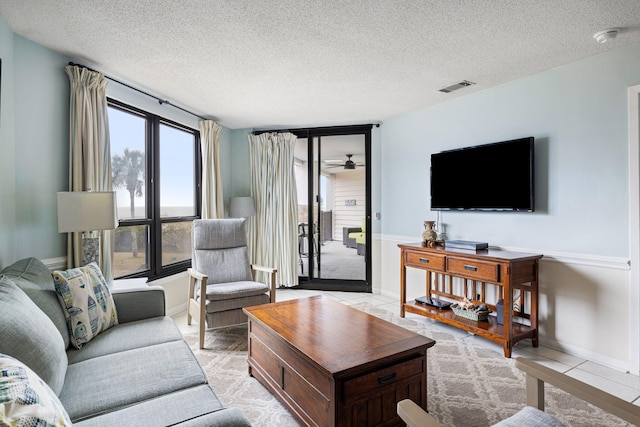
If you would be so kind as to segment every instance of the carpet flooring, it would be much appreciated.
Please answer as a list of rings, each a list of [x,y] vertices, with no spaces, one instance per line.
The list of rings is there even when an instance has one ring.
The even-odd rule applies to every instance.
[[[351,306],[436,340],[436,345],[428,350],[428,407],[431,414],[445,427],[482,427],[489,426],[516,413],[525,406],[524,375],[515,367],[512,359],[504,358],[502,354],[450,333],[447,328],[436,322],[418,322],[400,317],[393,313],[366,303],[361,303]],[[258,381],[248,375],[247,360],[247,327],[243,325],[206,331],[205,350],[197,349],[197,334],[186,334],[185,339],[191,347],[204,370],[214,391],[225,406],[241,408],[254,426],[276,426],[280,427],[299,426],[296,421],[272,394],[268,392]],[[630,426],[630,424],[566,393],[552,386],[546,385],[545,396],[546,410],[568,426],[586,427],[597,426]]]

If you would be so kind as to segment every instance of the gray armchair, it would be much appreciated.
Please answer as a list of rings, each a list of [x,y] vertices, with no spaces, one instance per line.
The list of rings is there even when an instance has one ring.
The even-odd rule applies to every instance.
[[[196,315],[199,325],[199,348],[204,348],[205,321],[207,327],[213,328],[243,323],[248,320],[241,308],[275,301],[275,283],[276,269],[251,265],[249,261],[245,223],[245,219],[212,219],[210,220],[194,220],[193,227],[192,268],[188,269],[189,282],[187,316],[187,323],[191,325],[192,317]],[[255,281],[254,271],[261,271],[270,274],[270,285]]]

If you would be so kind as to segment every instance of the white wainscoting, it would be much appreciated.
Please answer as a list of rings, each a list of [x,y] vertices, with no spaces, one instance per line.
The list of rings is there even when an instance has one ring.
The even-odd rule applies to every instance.
[[[631,355],[639,350],[629,348],[629,337],[632,319],[628,303],[630,295],[630,264],[628,259],[508,247],[504,249],[544,254],[540,264],[539,297],[540,344],[572,355],[625,371],[633,370]],[[374,293],[379,293],[399,300],[400,265],[398,243],[415,243],[419,239],[403,236],[375,235],[372,240],[373,247],[372,262],[374,267],[373,284]],[[426,273],[417,269],[407,268],[407,298],[411,299],[425,294]]]

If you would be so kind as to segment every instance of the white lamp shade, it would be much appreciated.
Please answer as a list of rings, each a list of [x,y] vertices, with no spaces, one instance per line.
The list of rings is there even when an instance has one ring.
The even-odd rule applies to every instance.
[[[104,230],[111,230],[117,228],[118,224],[117,211],[116,193],[112,191],[110,192],[57,192],[57,198],[58,220],[58,230],[60,233],[67,232],[78,232]]]
[[[256,213],[254,202],[252,197],[247,196],[245,197],[234,197],[230,199],[229,206],[229,216],[235,218],[246,218],[255,215]]]

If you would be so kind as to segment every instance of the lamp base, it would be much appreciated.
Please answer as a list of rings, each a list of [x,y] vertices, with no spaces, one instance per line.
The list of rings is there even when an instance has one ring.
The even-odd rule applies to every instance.
[[[93,232],[86,232],[82,234],[82,253],[83,265],[86,265],[94,261],[99,267],[100,263],[100,233],[95,231]]]

